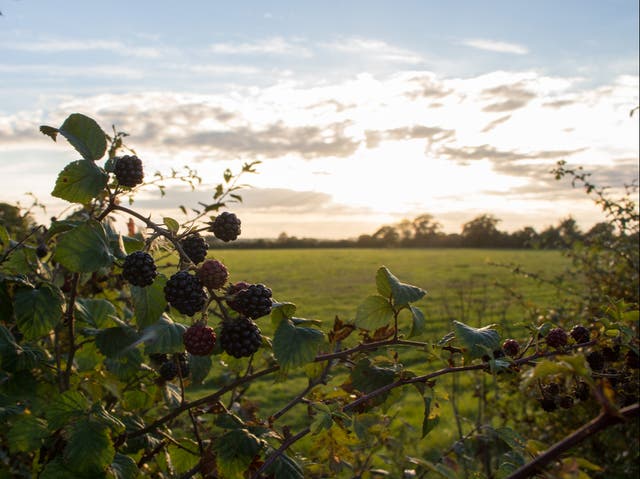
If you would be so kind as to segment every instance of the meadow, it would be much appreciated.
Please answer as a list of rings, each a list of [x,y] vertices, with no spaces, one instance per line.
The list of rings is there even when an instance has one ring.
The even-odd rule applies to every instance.
[[[384,264],[401,281],[427,289],[427,294],[418,304],[427,318],[427,331],[418,340],[433,344],[451,330],[451,320],[459,320],[475,327],[497,324],[503,338],[509,337],[511,330],[523,332],[522,324],[532,324],[539,313],[561,307],[567,299],[566,294],[562,300],[552,285],[535,280],[535,276],[553,278],[569,267],[569,261],[558,251],[437,249],[294,249],[290,250],[216,250],[208,255],[223,262],[230,270],[230,280],[265,284],[272,289],[275,300],[296,303],[296,316],[322,321],[322,330],[330,330],[336,316],[345,321],[353,321],[358,306],[367,295],[376,294],[375,277],[377,269]],[[422,424],[423,400],[414,388],[406,387],[396,393],[386,413],[395,418],[389,426],[394,436],[412,435],[417,437],[406,452],[426,457],[428,451],[436,455],[453,443],[458,436],[472,428],[473,424],[456,424],[455,417],[461,414],[471,418],[486,405],[477,399],[478,389],[490,389],[491,375],[481,374],[464,376],[455,375],[441,380],[438,400],[441,419],[438,429],[421,441],[419,433]],[[259,410],[262,417],[275,413],[308,384],[303,370],[290,375],[286,382],[279,382],[270,377],[254,382],[242,397]],[[418,374],[435,370],[447,365],[427,351],[399,350],[399,359]],[[297,405],[283,420],[294,432],[308,424],[306,405]],[[211,374],[202,386],[192,389],[191,393],[197,398],[220,387],[227,378],[217,377],[215,365]],[[338,389],[346,378],[345,368],[336,368],[337,373],[329,378],[329,384]],[[256,320],[266,336],[272,334],[269,317]],[[309,437],[296,446],[301,453],[314,445],[317,438]],[[404,333],[408,333],[410,321],[407,316],[400,326]],[[515,274],[512,270],[515,265],[532,275]],[[392,360],[392,351],[379,351],[380,356],[387,355]],[[352,334],[350,345],[355,344],[359,338]]]

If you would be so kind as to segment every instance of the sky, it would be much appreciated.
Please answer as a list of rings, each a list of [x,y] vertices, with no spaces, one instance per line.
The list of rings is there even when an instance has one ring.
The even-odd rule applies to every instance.
[[[605,218],[582,191],[572,189],[568,181],[557,182],[549,172],[560,159],[585,168],[597,184],[609,186],[613,194],[638,178],[639,114],[628,114],[639,102],[638,2],[634,0],[444,1],[294,1],[182,2],[148,1],[0,0],[0,201],[29,205],[33,194],[48,210],[36,213],[42,221],[69,206],[50,194],[59,170],[79,156],[64,141],[55,143],[37,131],[40,124],[59,126],[69,114],[77,112],[94,118],[109,133],[112,125],[129,134],[126,142],[142,159],[147,176],[189,165],[204,179],[196,192],[182,184],[169,184],[165,198],[153,186],[139,192],[133,207],[148,216],[186,219],[177,206],[195,207],[209,200],[226,167],[236,172],[244,162],[259,160],[258,174],[243,177],[242,204],[228,205],[243,221],[243,238],[288,236],[347,239],[375,232],[378,227],[431,213],[449,233],[460,232],[463,223],[487,212],[502,220],[498,227],[509,232],[530,225],[540,230],[571,215],[585,229]]]

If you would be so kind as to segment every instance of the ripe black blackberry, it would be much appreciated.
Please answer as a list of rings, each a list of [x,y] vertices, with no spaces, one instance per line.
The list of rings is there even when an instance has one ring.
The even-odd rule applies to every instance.
[[[36,249],[36,253],[37,257],[42,259],[43,258],[47,255],[49,251],[45,243],[39,243]]]
[[[180,243],[182,248],[185,253],[194,264],[199,264],[206,258],[208,246],[204,238],[203,239],[198,233],[187,236]]]
[[[227,302],[231,308],[243,315],[255,319],[271,313],[272,303],[271,297],[272,293],[271,289],[262,284],[251,284],[246,288],[239,291],[235,294],[231,303]]]
[[[544,411],[549,412],[551,412],[557,409],[557,406],[554,399],[552,398],[547,397],[543,397],[538,399],[539,402]]]
[[[222,288],[226,282],[228,277],[228,271],[224,264],[216,260],[206,260],[198,270],[197,275],[204,287],[211,289],[217,289]]]
[[[241,220],[233,213],[227,212],[223,212],[216,217],[214,221],[210,223],[209,231],[213,232],[216,238],[226,242],[235,240],[241,233]]]
[[[162,364],[159,369],[159,374],[164,380],[169,381],[175,378],[178,374],[178,367],[179,365],[181,377],[185,378],[189,376],[190,370],[189,365],[188,358],[186,354],[179,354],[174,357],[169,359]]]
[[[620,346],[621,345],[617,344],[612,347],[606,346],[602,348],[602,353],[603,357],[606,362],[613,362],[617,361],[620,357]]]
[[[581,325],[576,325],[570,330],[570,335],[574,340],[578,344],[582,344],[590,341],[590,330],[585,327]]]
[[[506,339],[503,343],[502,348],[505,354],[510,357],[516,357],[519,352],[520,346],[517,340],[513,339]]]
[[[116,164],[115,162],[114,172],[117,180],[120,185],[130,187],[134,187],[142,183],[144,176],[142,164],[141,160],[137,156],[131,155],[126,155],[121,157],[116,158]]]
[[[573,397],[568,395],[562,395],[558,400],[558,404],[561,408],[566,409],[568,409],[572,407],[574,402]]]
[[[601,353],[597,351],[594,351],[587,354],[586,358],[591,370],[596,371],[601,371],[604,367],[605,360]]]
[[[559,384],[555,382],[551,382],[543,387],[543,395],[547,397],[553,397],[557,396],[560,392],[561,389]]]
[[[555,348],[560,348],[566,345],[568,341],[568,337],[566,332],[561,328],[557,327],[550,330],[546,337],[546,342],[548,346]]]
[[[640,367],[640,363],[638,354],[634,351],[632,350],[628,350],[625,356],[625,364],[627,368],[632,369],[639,369]]]
[[[588,384],[584,381],[580,381],[574,386],[573,393],[574,397],[579,400],[584,401],[588,399],[590,395],[590,389]]]
[[[235,311],[239,312],[237,303],[235,299],[236,298],[236,294],[250,286],[250,283],[243,281],[238,282],[234,283],[229,286],[226,291],[226,301],[229,307]]]
[[[213,329],[204,323],[196,323],[188,328],[183,335],[183,340],[186,351],[195,356],[207,356],[211,354],[215,346],[216,339],[216,335]]]
[[[164,288],[164,292],[165,298],[170,305],[177,309],[180,313],[192,316],[203,308],[206,300],[206,295],[202,287],[200,280],[194,275],[189,274],[187,271],[181,271],[171,276]]]
[[[237,358],[250,356],[258,350],[262,343],[261,331],[254,321],[244,316],[241,316],[234,320],[223,321],[220,333],[219,338],[222,349],[230,355]]]
[[[124,261],[122,273],[123,278],[130,283],[136,286],[144,287],[152,284],[157,275],[155,262],[151,255],[143,251],[135,251],[127,256]]]

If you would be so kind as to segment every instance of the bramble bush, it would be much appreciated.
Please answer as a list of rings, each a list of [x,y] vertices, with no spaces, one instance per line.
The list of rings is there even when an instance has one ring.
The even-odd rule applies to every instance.
[[[256,278],[232,282],[226,265],[207,256],[206,234],[228,243],[241,235],[241,220],[228,208],[241,199],[239,178],[255,171],[257,162],[245,163],[237,173],[226,169],[209,202],[189,211],[185,222],[167,216],[157,221],[133,208],[135,195],[141,186],[156,185],[163,194],[168,180],[184,181],[196,189],[201,181],[193,169],[148,177],[136,152],[125,146],[122,131],[108,135],[93,119],[75,112],[58,128],[43,125],[40,131],[54,140],[63,136],[82,158],[63,167],[51,193],[77,207],[65,218],[53,218],[49,226],[36,225],[23,237],[13,237],[0,225],[0,415],[5,425],[0,433],[0,477],[83,478],[186,477],[225,478],[380,477],[515,478],[539,475],[546,477],[628,477],[637,471],[638,451],[633,446],[638,408],[638,307],[637,206],[628,195],[618,203],[590,183],[583,172],[558,164],[557,177],[569,176],[594,193],[617,230],[602,243],[575,246],[570,252],[585,287],[580,300],[524,321],[520,337],[502,338],[495,324],[477,328],[454,320],[449,334],[441,338],[425,338],[428,318],[415,304],[427,294],[422,288],[404,283],[383,265],[372,276],[372,294],[362,301],[353,320],[335,319],[331,325],[295,316],[298,309]],[[404,447],[438,431],[444,390],[439,381],[447,375],[493,385],[479,390],[482,420],[468,412],[455,410],[460,436],[451,448],[419,457],[406,455]],[[291,393],[277,411],[264,418],[251,400],[252,384],[267,378],[284,383],[303,374],[307,386]],[[424,405],[422,421],[401,438],[391,434],[389,404],[402,401],[408,391],[419,394]],[[136,219],[147,227],[143,234],[121,234],[115,226],[115,214]],[[594,439],[615,430],[604,457]],[[311,435],[315,446],[298,455],[296,442]],[[216,391],[203,394],[198,386],[211,377]],[[295,431],[284,419],[295,413],[298,427]],[[465,421],[476,425],[463,435],[461,424]]]

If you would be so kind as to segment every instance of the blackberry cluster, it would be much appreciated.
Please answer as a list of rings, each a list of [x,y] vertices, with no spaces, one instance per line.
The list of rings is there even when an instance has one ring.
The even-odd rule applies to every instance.
[[[200,280],[195,276],[190,274],[186,271],[181,271],[171,276],[164,288],[165,299],[175,308],[181,313],[192,316],[203,308],[206,300],[206,295],[202,287]]]
[[[198,234],[194,234],[187,237],[180,242],[182,248],[185,253],[194,264],[198,264],[204,260],[207,254],[208,246],[204,238],[203,238]]]
[[[169,359],[160,365],[159,372],[160,376],[166,381],[173,380],[178,374],[180,372],[181,377],[186,378],[190,373],[189,363],[187,354],[183,353],[180,353]]]
[[[206,260],[198,270],[197,275],[203,286],[212,290],[222,288],[228,279],[228,271],[224,264],[216,260]]]
[[[568,336],[564,329],[558,327],[550,330],[547,335],[546,340],[547,345],[554,348],[560,348],[566,345],[568,341]]]
[[[224,321],[220,331],[219,338],[222,349],[230,355],[237,358],[248,357],[255,353],[261,345],[262,341],[261,331],[254,321],[248,318],[242,316],[232,321]]]
[[[584,381],[580,381],[576,383],[573,389],[573,394],[575,398],[582,401],[586,401],[590,395],[590,389],[588,384]]]
[[[506,355],[510,357],[514,357],[518,354],[520,349],[520,345],[517,340],[513,339],[507,339],[503,342],[502,349]]]
[[[605,359],[601,353],[597,351],[593,351],[586,355],[586,359],[592,371],[602,371],[604,367],[605,363]]]
[[[120,185],[130,187],[134,187],[142,183],[144,176],[144,174],[141,160],[137,156],[129,155],[125,155],[116,159],[114,171],[117,180]]]
[[[227,302],[230,307],[244,316],[255,319],[271,313],[272,303],[271,297],[272,293],[271,289],[262,284],[252,284],[234,294],[233,300]]]
[[[234,213],[224,212],[216,217],[214,221],[210,223],[210,230],[214,233],[215,237],[225,242],[236,240],[241,232],[241,221]]]
[[[155,262],[151,255],[143,251],[135,251],[127,256],[124,261],[122,273],[122,277],[131,284],[137,286],[144,287],[152,284],[157,275]]]
[[[239,292],[249,287],[251,284],[244,281],[241,281],[234,283],[229,286],[226,291],[226,295],[227,297],[226,301],[229,307],[235,311],[238,311],[238,305],[235,300],[236,296],[235,295]]]
[[[183,340],[186,351],[195,356],[207,356],[212,353],[216,342],[216,335],[213,329],[205,324],[201,323],[196,323],[188,328],[183,335]]]
[[[570,335],[574,340],[577,344],[581,344],[589,342],[590,338],[590,330],[585,327],[581,325],[576,325],[570,330]]]

